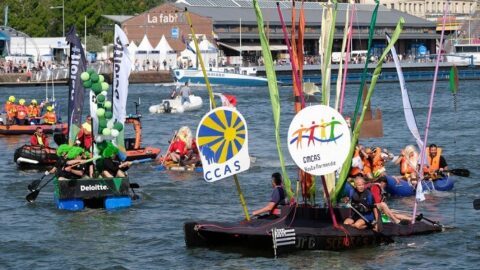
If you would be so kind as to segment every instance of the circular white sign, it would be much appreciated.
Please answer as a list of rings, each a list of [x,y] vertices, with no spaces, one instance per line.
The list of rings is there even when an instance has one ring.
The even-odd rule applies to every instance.
[[[321,105],[316,105],[304,108],[295,116],[290,125],[288,132],[288,148],[293,160],[304,171],[313,175],[323,175],[334,172],[342,166],[348,154],[350,148],[351,142],[350,130],[344,118],[335,110],[327,106]]]

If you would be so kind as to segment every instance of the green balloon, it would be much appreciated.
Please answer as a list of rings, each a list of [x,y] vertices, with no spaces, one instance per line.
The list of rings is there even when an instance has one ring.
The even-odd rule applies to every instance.
[[[105,102],[106,97],[105,96],[100,94],[101,95],[97,95],[96,97],[97,103],[101,103]]]
[[[110,111],[106,111],[105,114],[105,118],[107,119],[111,119],[113,117],[113,113]]]
[[[123,124],[116,122],[118,123],[115,123],[113,128],[119,131],[120,133],[123,129]]]
[[[84,72],[80,74],[82,75],[80,76],[83,81],[86,81],[90,79],[90,74],[88,72]]]
[[[109,88],[109,84],[105,82],[101,82],[102,91],[107,91]]]
[[[87,88],[88,89],[92,87],[92,83],[91,80],[85,80],[83,83],[84,88]],[[87,74],[88,76],[88,73]]]
[[[99,78],[98,74],[94,73],[90,75],[90,80],[95,83],[99,82]]]
[[[102,130],[102,134],[105,136],[110,136],[111,134],[111,130],[107,128],[105,128]]]
[[[107,100],[106,102],[105,100],[104,107],[106,109],[111,109],[112,105],[112,102]]]
[[[101,84],[99,83],[92,83],[91,89],[94,91],[95,95],[99,95],[97,94],[101,93],[102,89],[101,88]]]
[[[99,75],[99,82],[104,82],[104,78],[105,79],[103,75]]]
[[[103,117],[105,114],[105,109],[101,108],[98,108],[96,112],[98,117]]]
[[[96,143],[96,146],[99,151],[100,152],[101,152],[108,146],[107,142],[104,141],[100,143]]]
[[[89,70],[88,68],[86,72],[90,73],[88,74],[91,75],[93,74],[96,73],[94,69],[93,68],[89,68]]]
[[[102,130],[102,129],[107,127],[107,120],[103,118],[100,118],[98,124],[99,122],[99,129]]]

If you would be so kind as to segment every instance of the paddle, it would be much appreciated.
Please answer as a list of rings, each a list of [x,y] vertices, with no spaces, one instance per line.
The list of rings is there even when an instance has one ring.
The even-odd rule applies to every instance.
[[[136,183],[130,183],[130,187],[133,193],[132,200],[136,200],[140,198],[137,194],[136,194],[134,189],[137,188],[141,187]]]
[[[373,229],[374,228],[374,224],[366,219],[362,214],[349,203],[346,204],[346,205],[362,218],[366,223],[368,227],[372,230],[373,233],[383,238],[387,244],[394,243],[394,241],[391,237],[384,234]]]
[[[167,152],[164,157],[164,158],[159,166],[157,166],[156,170],[161,171],[162,171],[166,169],[164,165],[166,159],[170,153],[170,148],[173,143],[174,142],[177,135],[177,131],[175,129],[174,134],[170,142]]]
[[[28,185],[28,190],[32,192],[33,191],[37,189],[41,182],[47,175],[43,175],[41,178],[33,181]]]
[[[416,217],[416,221],[421,221],[423,219],[433,224],[434,225],[439,225],[441,224],[437,221],[434,221],[427,218],[422,215],[424,214],[420,214]]]
[[[147,158],[143,159],[135,160],[131,161],[132,164],[136,164],[145,163],[153,161],[153,159],[151,158]]]
[[[42,189],[52,181],[56,176],[54,176],[45,183],[38,189],[37,189],[30,193],[26,196],[26,200],[31,203],[35,201],[38,196],[41,189]]]
[[[473,206],[475,210],[480,210],[480,199],[475,199],[473,202]]]
[[[442,172],[447,173],[451,173],[451,174],[463,177],[469,177],[470,175],[470,171],[468,169],[464,169],[458,168],[457,169],[445,170]]]

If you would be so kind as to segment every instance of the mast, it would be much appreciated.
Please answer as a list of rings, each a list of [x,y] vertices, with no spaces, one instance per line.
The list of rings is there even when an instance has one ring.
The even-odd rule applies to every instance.
[[[240,18],[239,21],[239,27],[240,33],[239,31],[240,45],[239,53],[240,59],[240,66],[241,68],[243,64],[242,51],[242,18]]]

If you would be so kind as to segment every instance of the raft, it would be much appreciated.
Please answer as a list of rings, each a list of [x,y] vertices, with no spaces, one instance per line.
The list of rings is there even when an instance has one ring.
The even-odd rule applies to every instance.
[[[63,123],[58,123],[54,125],[49,124],[31,125],[10,125],[0,124],[0,134],[5,135],[17,135],[30,134],[34,134],[37,127],[41,127],[43,130],[44,134],[60,133],[65,129],[67,128],[67,124]]]
[[[166,170],[170,171],[189,172],[203,172],[203,167],[201,166],[182,166],[172,161],[168,161],[166,162],[165,162],[161,165],[157,166],[156,170],[158,171],[162,171]]]
[[[58,159],[55,148],[40,146],[24,145],[15,150],[14,155],[14,162],[20,167],[44,167],[53,166]]]
[[[276,219],[259,218],[253,219],[249,222],[245,221],[233,222],[217,222],[201,221],[184,223],[184,229],[185,239],[187,247],[208,247],[218,249],[225,248],[236,251],[246,251],[255,250],[255,254],[264,251],[269,256],[303,250],[327,250],[338,251],[390,243],[391,237],[420,235],[442,231],[442,226],[419,221],[414,224],[404,225],[389,223],[384,223],[380,234],[370,229],[358,230],[345,224],[342,229],[334,228],[327,208],[304,206],[286,206],[281,209],[282,214]],[[350,215],[350,209],[344,208],[335,208],[334,212],[339,223]]]
[[[155,159],[161,151],[161,149],[148,146],[143,148],[141,144],[141,140],[142,134],[141,136],[142,129],[140,120],[141,116],[137,114],[135,115],[129,115],[125,120],[125,125],[129,124],[133,125],[135,133],[135,138],[125,138],[125,144],[127,155],[127,161],[130,161],[150,158]]]
[[[406,197],[411,196],[415,196],[416,192],[413,186],[412,186],[405,180],[400,180],[400,183],[397,184],[396,180],[391,176],[387,176],[388,184],[386,191],[394,196]],[[422,186],[424,191],[432,190],[443,191],[449,191],[453,189],[454,185],[454,181],[450,176],[445,176],[439,179],[431,181],[427,180],[422,181]]]
[[[107,178],[87,179],[65,180],[60,180],[56,177],[53,181],[54,185],[54,200],[57,207],[59,209],[74,211],[82,210],[86,207],[91,208],[97,208],[114,209],[130,207],[132,203],[132,199],[129,192],[130,184],[128,177],[123,178]]]
[[[163,100],[160,104],[149,106],[149,113],[182,113],[188,111],[192,111],[201,109],[203,102],[202,98],[194,95],[189,95],[190,102],[185,102],[182,106],[181,100],[181,96],[178,96],[174,99],[169,99]]]

